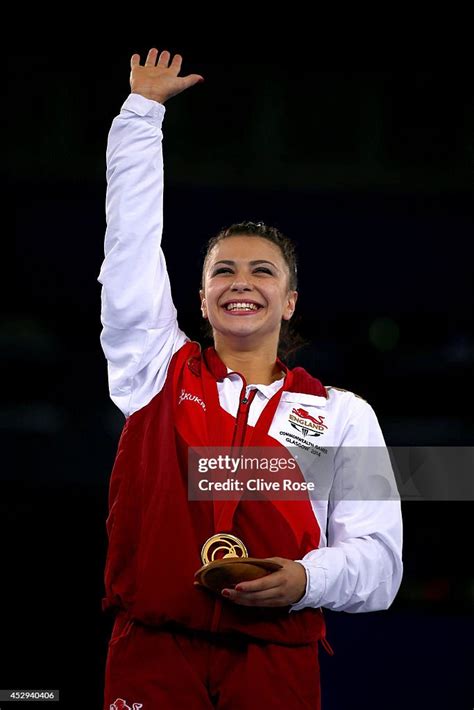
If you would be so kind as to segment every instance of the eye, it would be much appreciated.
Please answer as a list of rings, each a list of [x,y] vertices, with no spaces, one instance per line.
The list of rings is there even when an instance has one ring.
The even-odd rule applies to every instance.
[[[272,275],[272,270],[267,267],[259,266],[254,269],[255,272],[263,272]]]
[[[219,267],[213,272],[213,276],[223,273],[232,273],[232,271],[230,267]]]

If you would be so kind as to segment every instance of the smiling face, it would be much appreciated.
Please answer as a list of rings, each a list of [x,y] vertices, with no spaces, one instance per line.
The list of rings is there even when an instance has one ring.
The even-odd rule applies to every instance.
[[[298,292],[289,289],[289,269],[280,248],[269,240],[261,237],[240,235],[222,239],[213,247],[206,260],[203,277],[203,288],[200,292],[201,300],[201,309],[204,317],[209,319],[216,344],[224,339],[235,344],[240,342],[247,347],[269,346],[276,349],[282,320],[289,320],[294,312]]]

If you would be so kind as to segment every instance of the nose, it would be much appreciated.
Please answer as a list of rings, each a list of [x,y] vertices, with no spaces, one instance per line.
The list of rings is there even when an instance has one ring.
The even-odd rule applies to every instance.
[[[232,283],[231,287],[231,291],[242,292],[251,290],[251,286],[244,280],[240,279],[237,282],[237,280]]]

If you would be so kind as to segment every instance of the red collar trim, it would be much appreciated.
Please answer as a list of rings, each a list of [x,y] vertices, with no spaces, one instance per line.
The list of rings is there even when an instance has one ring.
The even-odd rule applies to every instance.
[[[208,370],[209,370],[216,380],[223,380],[227,375],[227,368],[223,361],[221,360],[214,347],[211,346],[205,349],[203,353],[203,357]]]
[[[278,357],[276,361],[281,369],[285,372],[286,382],[284,387],[285,391],[295,392],[299,392],[327,398],[328,396],[326,389],[319,380],[313,377],[303,367],[297,367],[291,370]],[[188,365],[193,374],[200,375],[202,357],[207,368],[214,378],[219,381],[224,379],[227,375],[227,367],[217,353],[214,347],[210,346],[201,353],[201,357],[196,357],[189,358]],[[287,376],[291,373],[291,377]]]
[[[323,397],[327,399],[329,397],[326,389],[320,381],[312,376],[302,367],[296,367],[291,371],[293,375],[292,381],[287,390],[288,391],[304,393]]]

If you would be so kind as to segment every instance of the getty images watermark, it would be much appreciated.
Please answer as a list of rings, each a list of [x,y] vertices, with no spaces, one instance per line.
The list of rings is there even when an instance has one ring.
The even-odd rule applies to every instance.
[[[311,500],[316,501],[361,500],[474,500],[474,447],[332,447],[313,446],[307,449],[296,447],[285,448],[281,447],[197,447],[188,449],[188,496],[190,500],[238,500],[242,498],[252,500]]]

